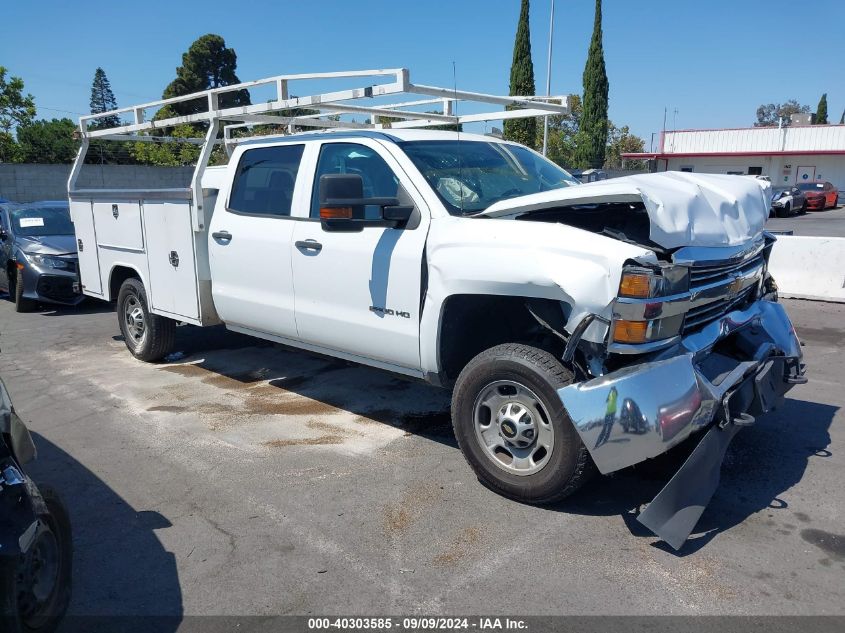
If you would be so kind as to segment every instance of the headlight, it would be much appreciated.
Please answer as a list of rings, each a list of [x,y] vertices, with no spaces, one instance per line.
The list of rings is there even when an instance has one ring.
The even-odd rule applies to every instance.
[[[56,269],[69,269],[69,265],[67,261],[60,258],[47,255],[26,253],[26,257],[31,261],[37,265],[44,267]]]
[[[689,288],[688,270],[684,267],[667,265],[650,267],[632,265],[624,267],[620,280],[617,304],[618,311],[613,321],[611,337],[614,343],[635,345],[669,339],[680,334],[683,324],[683,315],[661,317],[664,302],[671,296],[686,292]]]
[[[684,315],[676,315],[676,316],[645,321],[614,320],[612,337],[614,342],[626,344],[639,344],[653,342],[672,338],[680,334],[683,324]]]

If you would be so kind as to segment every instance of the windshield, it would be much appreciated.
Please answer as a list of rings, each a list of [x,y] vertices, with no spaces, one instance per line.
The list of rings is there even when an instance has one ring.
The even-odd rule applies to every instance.
[[[33,237],[60,235],[75,235],[68,208],[64,207],[22,207],[11,211],[11,223],[15,235]]]
[[[410,141],[399,144],[443,202],[451,215],[466,215],[481,212],[497,201],[554,189],[580,184],[574,177],[556,165],[524,147],[496,142],[445,140],[439,141]]]
[[[814,183],[799,183],[798,188],[803,191],[809,191],[822,190],[824,185],[823,183]]]

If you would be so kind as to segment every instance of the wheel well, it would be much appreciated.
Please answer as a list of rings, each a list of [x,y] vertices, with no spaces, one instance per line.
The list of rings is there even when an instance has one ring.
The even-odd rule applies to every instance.
[[[446,300],[441,311],[439,343],[439,368],[443,384],[452,384],[469,361],[482,351],[503,343],[524,343],[532,345],[560,357],[564,347],[564,341],[539,322],[537,316],[559,333],[565,333],[567,307],[559,301],[526,297],[489,295],[453,295]]]
[[[112,269],[109,284],[109,295],[112,300],[116,300],[121,286],[122,286],[123,282],[130,278],[136,278],[140,279],[140,275],[133,269],[125,266],[117,266]]]

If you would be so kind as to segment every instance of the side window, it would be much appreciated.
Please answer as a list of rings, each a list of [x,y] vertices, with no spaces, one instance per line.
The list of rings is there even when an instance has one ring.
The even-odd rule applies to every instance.
[[[762,167],[760,166],[750,166],[748,169],[748,175],[762,175]]]
[[[259,148],[245,151],[241,158],[236,172],[228,206],[230,210],[243,213],[285,217],[290,216],[295,181],[304,149],[304,144]]]
[[[399,189],[399,181],[393,171],[375,150],[362,145],[349,143],[327,143],[322,146],[318,161],[312,195],[311,218],[319,218],[319,180],[322,175],[331,174],[356,174],[362,176],[364,197],[396,197]],[[367,206],[365,210],[365,219],[378,219],[380,215],[379,207]]]

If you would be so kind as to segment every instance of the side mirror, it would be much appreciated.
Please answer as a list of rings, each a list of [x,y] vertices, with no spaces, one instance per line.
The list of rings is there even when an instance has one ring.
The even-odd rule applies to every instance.
[[[396,197],[368,198],[363,197],[363,180],[359,174],[327,174],[320,177],[319,186],[320,218],[323,230],[329,231],[360,231],[366,226],[384,226],[396,228],[407,223],[412,216],[414,210],[413,206],[402,206]],[[366,206],[378,206],[381,210],[381,219],[366,220],[364,215]]]

